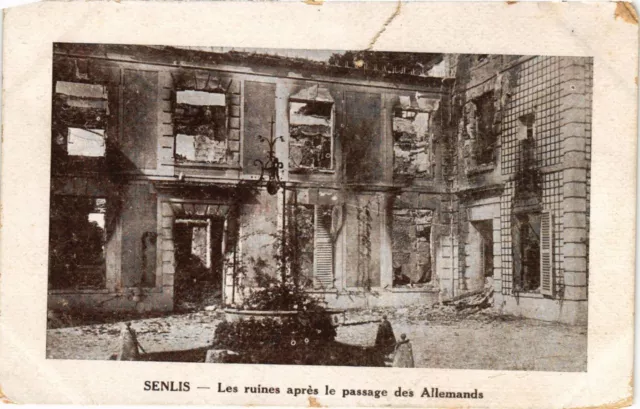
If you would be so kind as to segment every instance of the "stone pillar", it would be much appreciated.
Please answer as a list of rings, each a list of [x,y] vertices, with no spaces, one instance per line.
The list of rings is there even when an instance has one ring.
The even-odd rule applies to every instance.
[[[588,163],[586,156],[588,109],[586,80],[588,67],[585,58],[571,57],[561,57],[560,62],[561,133],[563,160],[563,235],[564,243],[562,252],[564,256],[564,298],[568,300],[587,300],[587,242],[588,238],[587,221],[587,192],[586,188]]]
[[[467,207],[461,203],[458,203],[457,221],[458,219],[457,228],[457,234],[458,242],[457,246],[458,252],[457,257],[457,264],[458,268],[457,272],[456,295],[468,291],[467,282],[468,275],[466,269],[466,255],[469,250],[466,247],[468,239],[469,229],[470,227],[467,215]]]
[[[438,245],[436,249],[436,266],[441,296],[444,298],[449,298],[458,294],[458,248],[457,219],[456,215],[459,209],[457,201],[452,201],[450,196],[444,199],[441,203],[441,215],[438,222],[442,225],[442,234],[439,238]]]
[[[173,232],[174,218],[173,210],[168,202],[161,203],[161,224],[162,230],[159,236],[158,245],[161,255],[159,258],[162,262],[161,266],[162,270],[162,280],[161,284],[163,293],[166,297],[171,299],[173,305],[174,287],[175,263],[175,252]]]
[[[115,291],[120,287],[122,282],[121,277],[122,267],[122,222],[121,215],[108,215],[108,217],[116,217],[116,220],[111,220],[107,221],[108,229],[114,229],[109,232],[108,240],[105,244],[106,278],[106,288],[111,291]]]
[[[275,146],[275,154],[283,163],[283,168],[280,172],[281,180],[285,181],[289,180],[289,107],[290,90],[285,83],[278,82],[276,85],[276,96],[274,118],[275,123],[273,131],[274,133],[274,138],[282,136],[286,142],[278,141]],[[268,139],[270,135],[262,135]],[[264,160],[267,158],[260,158]],[[261,143],[257,141],[255,143]],[[266,146],[266,142],[263,144]]]
[[[387,193],[383,193],[378,197],[381,203],[380,220],[380,232],[381,236],[380,251],[380,287],[385,288],[392,288],[393,284],[393,252],[392,254],[393,238],[392,232],[393,224],[393,211],[392,211],[394,195]]]
[[[382,126],[382,163],[384,164],[382,180],[387,183],[393,183],[394,153],[393,120],[392,122],[394,105],[397,100],[396,96],[391,94],[383,93],[382,98],[381,116]]]

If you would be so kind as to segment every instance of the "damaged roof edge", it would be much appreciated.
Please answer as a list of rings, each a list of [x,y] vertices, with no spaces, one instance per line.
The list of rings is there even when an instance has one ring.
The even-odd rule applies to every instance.
[[[172,65],[177,67],[193,65],[199,68],[213,68],[217,65],[232,65],[251,68],[262,67],[266,70],[273,69],[287,69],[285,76],[291,76],[289,71],[293,70],[301,75],[300,80],[312,74],[348,79],[377,81],[422,86],[434,89],[453,86],[453,78],[431,77],[402,73],[395,73],[332,65],[324,62],[266,54],[231,51],[223,53],[196,50],[167,46],[104,44],[53,43],[53,54],[79,57],[128,60],[132,62]]]

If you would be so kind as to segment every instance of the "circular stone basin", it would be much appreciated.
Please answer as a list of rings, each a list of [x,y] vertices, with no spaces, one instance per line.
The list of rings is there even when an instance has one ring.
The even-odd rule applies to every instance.
[[[244,319],[251,319],[258,320],[266,318],[281,319],[285,317],[290,317],[298,315],[300,311],[271,311],[249,310],[242,310],[227,308],[224,311],[226,320],[230,322],[235,322]],[[331,309],[327,309],[319,313],[329,315],[334,326],[340,326],[344,321],[344,314],[345,310]]]

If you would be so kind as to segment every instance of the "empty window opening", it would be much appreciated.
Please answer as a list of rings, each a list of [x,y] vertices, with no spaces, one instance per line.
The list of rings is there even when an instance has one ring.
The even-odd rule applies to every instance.
[[[476,117],[475,124],[476,142],[475,151],[476,161],[478,165],[490,164],[494,163],[496,158],[495,151],[497,147],[498,140],[497,135],[494,131],[493,126],[495,113],[494,94],[492,91],[484,94],[476,98],[472,101],[476,108],[475,113]]]
[[[513,254],[514,270],[517,288],[524,292],[538,292],[540,287],[540,243],[541,213],[525,213],[516,215],[515,219],[513,235]]]
[[[394,149],[394,175],[399,176],[427,176],[431,174],[434,166],[429,128],[430,124],[430,114],[427,112],[422,112],[410,109],[397,108],[394,110],[393,125]]]
[[[106,121],[108,113],[108,103],[106,87],[98,84],[80,83],[57,81],[55,89],[54,102],[54,118],[53,122],[54,144],[69,156],[100,157],[106,156]]]
[[[73,106],[83,108],[92,108],[107,109],[107,93],[105,85],[86,83],[80,83],[61,81],[57,81],[55,92],[61,96],[66,102],[68,106]]]
[[[535,115],[532,113],[523,116],[519,118],[519,122],[517,134],[517,138],[520,142],[520,170],[530,169],[535,165],[534,161],[535,133]]]
[[[49,245],[50,249],[49,284],[51,288],[104,288],[106,284],[105,252],[106,236],[105,220],[107,208],[107,200],[103,198],[68,196],[53,196],[51,204],[51,221]]]
[[[294,169],[323,169],[328,170],[333,168],[333,141],[334,107],[332,102],[320,101],[303,101],[291,100],[289,104],[289,133],[290,137],[289,148],[290,166]]]
[[[431,282],[432,278],[431,243],[432,210],[406,209],[393,209],[392,239],[393,277],[393,286],[410,286],[419,285]]]
[[[531,113],[531,114],[524,115],[519,118],[519,121],[517,135],[517,139],[521,141],[533,140],[535,135],[535,114]]]
[[[219,302],[221,295],[221,284],[223,264],[222,246],[224,226],[224,218],[203,218],[201,219],[176,219],[173,230],[176,266],[175,289],[175,301],[178,309],[185,310]]]
[[[217,163],[224,163],[227,159],[227,104],[226,95],[221,92],[209,92],[189,90],[176,92],[175,125],[176,134],[175,151],[176,160],[187,161]]]
[[[68,128],[67,141],[67,152],[69,156],[78,156],[99,157],[104,156],[106,151],[105,138],[105,133],[103,129],[83,129],[70,127]]]
[[[542,184],[541,174],[536,164],[536,160],[535,119],[533,114],[531,114],[520,117],[519,124],[517,131],[518,144],[517,159],[515,163],[516,167],[515,183],[515,197],[519,200],[535,199],[540,201]]]

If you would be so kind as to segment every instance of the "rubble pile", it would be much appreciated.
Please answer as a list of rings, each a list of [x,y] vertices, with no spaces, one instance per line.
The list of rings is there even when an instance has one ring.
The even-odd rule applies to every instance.
[[[447,306],[453,306],[456,311],[460,311],[465,310],[466,313],[471,314],[490,307],[493,305],[493,288],[485,288],[483,289],[467,293],[442,302],[442,305]]]
[[[493,305],[493,289],[489,287],[483,289],[469,292],[443,301],[439,303],[408,306],[399,308],[395,307],[385,307],[346,311],[343,326],[354,326],[380,322],[385,314],[391,322],[406,322],[410,323],[436,321],[441,324],[454,323],[470,316],[481,318],[477,313],[484,315],[493,315],[490,309]]]

